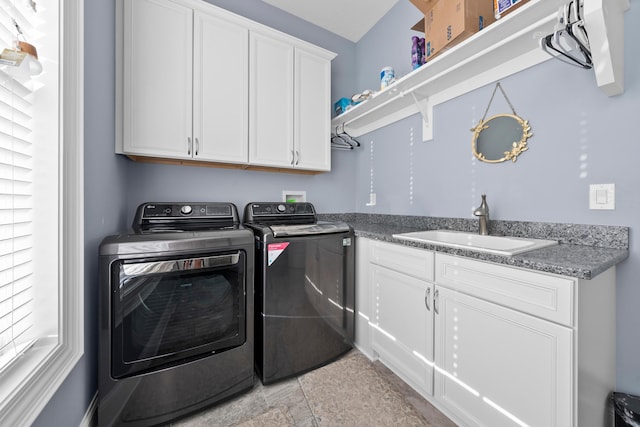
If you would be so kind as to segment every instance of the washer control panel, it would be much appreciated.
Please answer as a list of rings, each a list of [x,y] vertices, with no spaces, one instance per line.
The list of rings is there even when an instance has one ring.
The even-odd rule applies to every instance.
[[[274,202],[256,202],[248,204],[245,208],[244,223],[262,223],[267,222],[271,223],[275,221],[283,224],[291,222],[298,223],[302,220],[306,222],[315,222],[316,218],[316,213],[312,204],[307,202],[282,203]]]

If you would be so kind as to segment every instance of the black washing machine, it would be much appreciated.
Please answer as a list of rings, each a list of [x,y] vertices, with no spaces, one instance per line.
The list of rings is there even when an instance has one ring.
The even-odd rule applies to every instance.
[[[137,209],[132,232],[106,237],[100,245],[99,371],[98,426],[145,426],[162,424],[254,387],[254,234],[240,225],[236,207],[230,203],[145,203]]]
[[[245,208],[243,224],[254,231],[256,248],[255,287],[255,331],[256,335],[255,352],[256,371],[262,382],[267,384],[299,374],[327,364],[350,350],[354,341],[355,317],[355,241],[353,229],[347,223],[319,221],[312,203],[265,203],[249,203]]]

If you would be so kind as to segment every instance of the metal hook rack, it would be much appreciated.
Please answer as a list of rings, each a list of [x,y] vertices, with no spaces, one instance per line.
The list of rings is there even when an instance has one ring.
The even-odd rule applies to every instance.
[[[333,149],[352,150],[356,148],[362,146],[360,142],[346,132],[344,123],[343,123],[336,126],[335,131],[331,136],[331,146]]]
[[[584,23],[583,0],[571,0],[560,8],[558,12],[557,22],[553,33],[547,35],[540,39],[540,45],[542,49],[553,57],[571,65],[586,69],[594,68],[588,35]]]

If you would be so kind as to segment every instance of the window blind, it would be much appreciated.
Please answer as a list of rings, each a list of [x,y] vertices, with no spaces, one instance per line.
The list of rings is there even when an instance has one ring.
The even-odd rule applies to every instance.
[[[0,64],[0,372],[33,343],[33,248],[32,224],[33,208],[33,145],[31,140],[33,83],[23,66]],[[34,15],[31,2],[27,0],[0,0],[0,50],[14,49],[19,30],[21,40],[25,41],[34,29]]]

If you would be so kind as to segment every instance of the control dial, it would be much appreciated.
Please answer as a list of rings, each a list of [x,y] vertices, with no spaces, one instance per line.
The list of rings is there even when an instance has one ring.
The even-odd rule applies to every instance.
[[[284,204],[279,204],[277,207],[277,211],[281,213],[284,213],[286,210],[286,208]]]
[[[183,205],[180,210],[181,214],[186,215],[188,215],[192,213],[192,207],[188,205]]]

